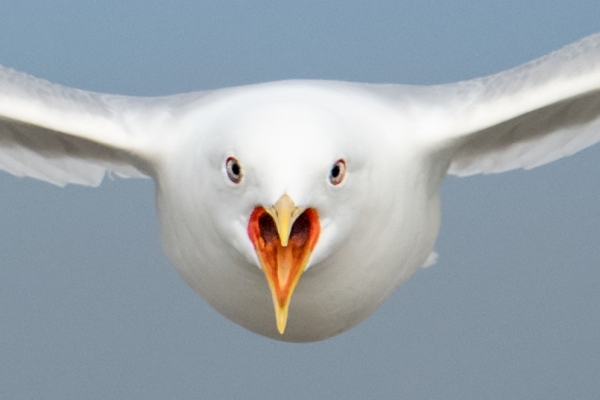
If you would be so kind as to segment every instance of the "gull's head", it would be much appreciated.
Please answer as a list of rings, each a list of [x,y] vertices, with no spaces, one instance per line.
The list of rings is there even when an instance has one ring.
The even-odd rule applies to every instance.
[[[210,156],[211,186],[217,195],[213,218],[222,236],[251,264],[262,270],[271,293],[278,331],[283,334],[294,292],[306,270],[335,253],[343,239],[353,229],[355,213],[350,212],[360,197],[357,182],[365,178],[362,173],[364,144],[356,140],[357,126],[352,123],[352,116],[343,115],[325,106],[291,100],[262,102],[237,109],[215,120],[213,140],[207,143]]]

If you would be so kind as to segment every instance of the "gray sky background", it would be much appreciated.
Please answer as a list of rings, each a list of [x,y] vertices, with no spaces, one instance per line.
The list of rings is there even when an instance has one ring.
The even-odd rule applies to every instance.
[[[443,184],[443,222],[437,246],[439,264],[420,272],[396,291],[377,313],[349,332],[318,344],[285,344],[253,334],[221,317],[180,280],[161,250],[151,181],[107,181],[97,190],[72,186],[62,189],[29,179],[18,179],[0,172],[0,399],[97,399],[120,398],[167,399],[397,398],[418,399],[600,399],[600,145],[533,171],[463,179],[450,178]],[[420,84],[444,83],[494,73],[542,55],[600,29],[600,4],[597,0],[545,1],[380,1],[172,1],[0,0],[0,63],[58,83],[89,90],[136,95],[159,95],[290,78],[309,78]]]

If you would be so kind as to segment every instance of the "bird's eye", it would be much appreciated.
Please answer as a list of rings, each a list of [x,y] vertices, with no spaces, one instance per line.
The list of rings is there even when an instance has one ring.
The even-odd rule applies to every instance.
[[[335,162],[331,169],[329,176],[329,180],[332,185],[339,185],[343,180],[345,176],[346,170],[346,164],[343,159],[339,159],[339,160]]]
[[[233,183],[238,184],[243,180],[243,174],[242,169],[237,159],[233,157],[228,157],[226,161],[226,169],[228,177]]]

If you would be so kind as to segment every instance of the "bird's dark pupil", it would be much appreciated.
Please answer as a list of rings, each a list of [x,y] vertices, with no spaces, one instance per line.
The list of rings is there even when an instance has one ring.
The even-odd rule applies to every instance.
[[[237,163],[233,163],[231,167],[231,170],[233,174],[237,176],[240,172],[240,168],[238,164]]]
[[[338,165],[336,165],[332,168],[331,173],[331,174],[333,178],[337,178],[340,172],[340,169]]]

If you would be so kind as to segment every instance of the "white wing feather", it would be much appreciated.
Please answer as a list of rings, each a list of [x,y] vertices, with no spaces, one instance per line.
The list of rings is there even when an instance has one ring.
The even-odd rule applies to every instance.
[[[14,175],[32,177],[62,186],[68,183],[97,186],[110,171],[121,177],[145,177],[146,153],[150,138],[142,128],[144,102],[150,101],[145,99],[101,94],[63,87],[4,67],[0,67],[0,168]]]
[[[481,93],[473,99],[473,104],[461,124],[461,143],[451,165],[449,173],[463,176],[472,174],[501,172],[517,168],[530,169],[573,154],[600,141],[600,33],[583,39],[551,54],[517,68],[480,80],[482,88]]]
[[[393,85],[369,85],[368,89],[388,98],[405,114],[418,135],[441,157],[446,157],[449,163],[449,173],[462,176],[484,173],[496,173],[518,168],[533,168],[575,153],[600,141],[600,33],[582,39],[548,55],[513,69],[490,76],[452,84],[425,87]]]

